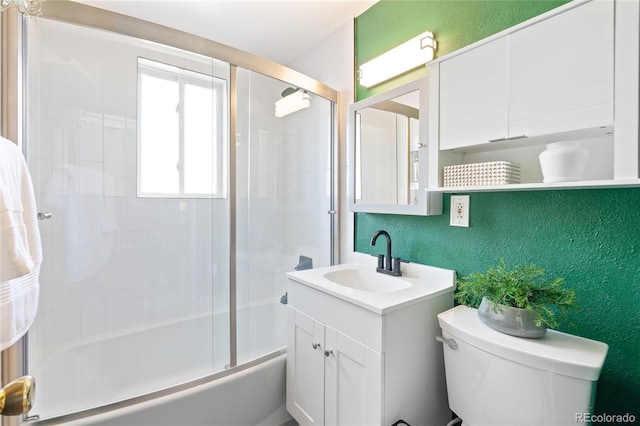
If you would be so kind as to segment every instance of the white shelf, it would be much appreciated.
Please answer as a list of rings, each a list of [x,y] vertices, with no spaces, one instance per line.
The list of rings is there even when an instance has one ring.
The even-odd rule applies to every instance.
[[[500,185],[472,186],[450,187],[441,187],[427,188],[426,192],[441,193],[481,192],[519,191],[548,190],[583,189],[594,189],[640,187],[640,179],[621,179],[617,180],[605,180],[583,181],[565,182],[543,183],[533,183]]]

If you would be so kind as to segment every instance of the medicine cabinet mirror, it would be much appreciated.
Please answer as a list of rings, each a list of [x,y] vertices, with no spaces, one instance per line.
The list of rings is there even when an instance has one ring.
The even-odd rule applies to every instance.
[[[422,215],[442,214],[442,194],[427,193],[427,143],[428,85],[427,78],[421,78],[383,93],[375,95],[351,105],[349,111],[349,152],[351,169],[350,174],[350,210],[358,212],[387,213]]]

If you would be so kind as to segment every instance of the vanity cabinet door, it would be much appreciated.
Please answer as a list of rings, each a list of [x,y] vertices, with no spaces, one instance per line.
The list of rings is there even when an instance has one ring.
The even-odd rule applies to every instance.
[[[326,327],[325,370],[325,419],[327,425],[382,425],[382,355],[330,327]]]
[[[370,348],[330,327],[295,309],[290,307],[288,322],[286,409],[302,425],[374,425],[382,424],[382,356]]]
[[[325,325],[294,309],[290,308],[288,312],[288,337],[286,375],[286,407],[289,412],[301,425],[324,425],[324,367],[325,357],[323,352],[324,348],[324,335]]]
[[[508,39],[504,37],[479,46],[461,54],[443,61],[439,65],[439,141],[441,150],[451,149],[466,146],[485,143],[493,139],[505,138],[508,132]]]
[[[550,134],[613,124],[614,66],[614,1],[591,1],[514,32],[509,37],[509,137],[521,135],[533,136]]]

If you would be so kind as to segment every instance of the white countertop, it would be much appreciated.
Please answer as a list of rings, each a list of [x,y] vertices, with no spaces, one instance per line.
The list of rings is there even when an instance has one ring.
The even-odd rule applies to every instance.
[[[287,273],[288,278],[302,284],[321,291],[379,314],[384,314],[408,305],[454,291],[456,278],[455,271],[451,270],[413,263],[401,263],[402,277],[397,277],[386,276],[392,279],[403,280],[409,283],[408,287],[396,291],[386,292],[375,292],[359,290],[338,284],[324,277],[326,273],[347,269],[359,269],[376,273],[377,258],[366,254],[354,253],[355,262],[307,270],[290,272]]]

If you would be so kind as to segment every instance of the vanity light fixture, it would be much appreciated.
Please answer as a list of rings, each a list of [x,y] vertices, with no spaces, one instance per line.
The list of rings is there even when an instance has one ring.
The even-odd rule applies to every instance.
[[[435,51],[437,47],[437,43],[432,32],[427,31],[386,52],[379,56],[363,64],[359,67],[358,74],[360,85],[367,87],[373,86],[426,63],[433,60]]]
[[[16,8],[20,12],[27,16],[41,16],[42,2],[45,0],[0,0],[0,12],[12,7]]]
[[[300,88],[287,95],[275,102],[275,116],[280,118],[302,109],[310,107],[310,95]],[[283,94],[287,92],[286,90]]]

